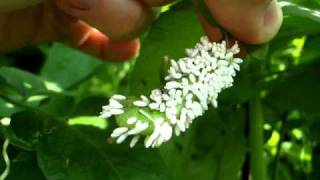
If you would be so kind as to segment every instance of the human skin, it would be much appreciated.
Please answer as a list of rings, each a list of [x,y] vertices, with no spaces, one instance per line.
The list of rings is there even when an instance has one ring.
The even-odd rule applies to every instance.
[[[170,2],[170,0],[0,0],[0,53],[6,53],[29,44],[54,41],[58,40],[70,43],[73,46],[106,60],[115,60],[119,61],[130,59],[138,53],[140,47],[139,34],[145,30],[147,26],[151,24],[155,16],[150,7],[163,5]],[[278,31],[282,22],[282,12],[276,0],[204,0],[210,12],[220,25],[237,39],[246,43],[255,44],[263,43],[272,39]],[[200,21],[208,35],[212,39],[217,39],[221,36],[220,32],[217,28],[210,25],[204,18],[199,15]]]

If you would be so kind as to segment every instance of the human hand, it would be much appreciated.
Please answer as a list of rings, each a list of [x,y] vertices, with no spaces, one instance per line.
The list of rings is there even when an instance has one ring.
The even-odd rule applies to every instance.
[[[204,1],[212,15],[217,22],[223,29],[227,31],[238,40],[251,44],[258,44],[267,42],[271,40],[278,32],[282,23],[283,18],[282,11],[279,5],[277,0],[241,0],[243,1],[235,0],[204,0]],[[217,28],[210,26],[208,22],[200,15],[200,20],[202,23],[204,28],[208,34],[211,39],[219,39],[222,35]]]
[[[103,59],[119,60],[123,60],[131,58],[139,51],[140,43],[136,37],[152,22],[153,14],[150,7],[154,5],[161,5],[167,3],[171,0],[49,0],[42,2],[44,0],[1,0],[0,5],[0,53],[7,52],[30,43],[35,43],[67,39],[72,45]],[[276,35],[282,21],[282,14],[276,0],[248,0],[244,1],[232,0],[204,0],[212,14],[220,25],[237,39],[253,44],[266,42]],[[200,20],[210,39],[218,39],[221,35],[217,28],[213,27],[200,16]],[[23,9],[17,8],[28,7]]]

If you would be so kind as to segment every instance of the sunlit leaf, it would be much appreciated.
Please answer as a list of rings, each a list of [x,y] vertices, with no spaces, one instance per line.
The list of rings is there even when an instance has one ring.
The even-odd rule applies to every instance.
[[[41,75],[48,80],[57,83],[60,87],[64,88],[68,88],[75,85],[90,75],[102,62],[100,62],[95,58],[89,55],[83,53],[79,51],[66,46],[62,44],[56,43],[51,48],[48,54],[47,60],[42,70]]]
[[[35,94],[39,94],[43,93],[48,92],[48,89],[46,88],[45,81],[37,76],[27,72],[15,68],[9,67],[1,67],[0,70],[0,76],[5,80],[7,84],[16,90],[23,96],[28,97]]]

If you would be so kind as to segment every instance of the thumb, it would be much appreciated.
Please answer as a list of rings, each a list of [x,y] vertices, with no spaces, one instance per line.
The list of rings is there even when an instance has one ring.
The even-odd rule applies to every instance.
[[[264,43],[271,40],[275,36],[279,30],[282,23],[282,12],[277,0],[245,0],[241,1],[237,0],[204,0],[210,11],[212,15],[223,28],[234,36],[235,38],[247,43],[254,44]]]
[[[145,29],[147,25],[151,23],[152,18],[152,14],[150,8],[146,5],[136,0],[73,0],[57,0],[58,6],[66,13],[74,17],[84,21],[97,29],[112,39],[115,40],[131,39],[138,36]]]

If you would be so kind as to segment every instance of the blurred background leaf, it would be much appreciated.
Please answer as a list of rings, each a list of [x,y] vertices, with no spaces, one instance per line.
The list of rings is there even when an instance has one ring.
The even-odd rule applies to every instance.
[[[95,58],[73,49],[63,44],[55,43],[50,49],[47,55],[47,59],[41,72],[41,76],[50,81],[58,84],[60,88],[66,89],[75,85],[89,76],[98,66],[103,64]]]

